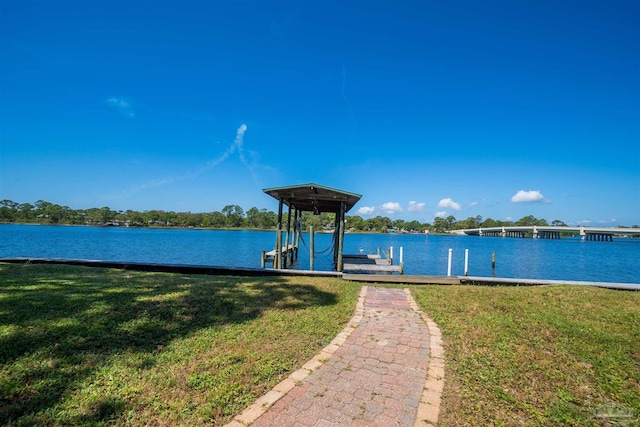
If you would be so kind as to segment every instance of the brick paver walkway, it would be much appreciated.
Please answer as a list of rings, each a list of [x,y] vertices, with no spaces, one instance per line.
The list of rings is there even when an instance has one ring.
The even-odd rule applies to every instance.
[[[252,423],[244,421],[234,425],[249,424],[254,427],[279,426],[319,427],[340,426],[412,426],[420,424],[418,412],[424,413],[424,400],[430,354],[430,335],[428,327],[407,290],[364,287],[361,296],[361,316],[357,315],[359,322],[332,355],[315,369],[307,376],[295,382],[293,387]]]

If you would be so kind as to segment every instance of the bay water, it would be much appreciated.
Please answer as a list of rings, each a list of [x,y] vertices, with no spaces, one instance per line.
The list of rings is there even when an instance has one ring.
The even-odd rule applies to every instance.
[[[464,275],[465,249],[469,250],[469,276],[475,276],[529,279],[640,283],[640,239],[614,238],[613,242],[584,241],[577,237],[556,240],[523,238],[409,234],[345,234],[344,254],[375,253],[379,248],[386,252],[393,247],[395,265],[399,260],[399,253],[402,246],[405,274],[443,276],[447,274],[449,249],[452,249],[452,275]],[[171,229],[0,224],[0,257],[58,258],[150,263],[259,268],[261,250],[272,250],[275,245],[275,231]],[[315,237],[315,270],[333,270],[332,234],[317,233]],[[294,268],[309,269],[308,234],[303,234],[298,260]],[[494,251],[496,255],[496,267],[492,269],[491,261]]]

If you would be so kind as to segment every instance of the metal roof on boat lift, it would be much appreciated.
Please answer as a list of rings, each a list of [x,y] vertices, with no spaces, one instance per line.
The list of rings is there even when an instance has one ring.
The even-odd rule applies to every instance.
[[[346,203],[345,213],[349,211],[360,199],[361,195],[331,188],[319,185],[313,183],[282,187],[262,189],[263,191],[278,200],[282,199],[284,204],[290,207],[294,206],[297,210],[304,211],[309,211],[318,214],[324,212],[339,213],[342,201]]]

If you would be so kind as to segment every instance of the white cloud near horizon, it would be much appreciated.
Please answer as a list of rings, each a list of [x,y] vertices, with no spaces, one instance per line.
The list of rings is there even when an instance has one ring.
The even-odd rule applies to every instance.
[[[106,100],[107,105],[118,110],[123,117],[133,119],[131,118],[135,118],[135,113],[130,101],[126,98],[122,97],[111,97]]]
[[[409,201],[407,211],[416,213],[415,212],[420,213],[418,212],[423,212],[426,206],[426,204],[422,202],[413,201]]]
[[[616,223],[617,221],[617,219],[613,218],[609,218],[611,219],[601,220],[596,221],[600,224],[609,224]]]
[[[576,225],[581,226],[589,226],[595,223],[596,224],[614,224],[618,222],[619,221],[615,218],[609,218],[611,219],[596,220],[592,220],[588,219],[582,220],[576,222]]]
[[[445,211],[439,211],[434,214],[434,218],[438,218],[437,217],[441,218],[445,218],[447,216],[447,212]]]
[[[458,211],[462,208],[460,204],[455,202],[450,198],[445,198],[441,200],[440,200],[437,206],[437,207],[442,208],[447,208],[452,209],[456,211]]]
[[[402,213],[403,209],[398,202],[386,202],[379,206],[367,206],[361,207],[356,211],[360,215],[376,215],[381,213],[391,215]]]
[[[365,207],[367,206],[363,207],[360,207],[357,211],[358,214],[363,215],[372,215],[376,212],[376,208],[372,206],[370,207]]]
[[[519,190],[511,199],[511,203],[539,203],[537,202],[546,203],[551,203],[551,200],[545,198],[543,194],[538,190],[524,191],[526,190]]]
[[[381,208],[382,212],[393,215],[394,214],[403,213],[403,209],[398,202],[388,202],[381,205]]]

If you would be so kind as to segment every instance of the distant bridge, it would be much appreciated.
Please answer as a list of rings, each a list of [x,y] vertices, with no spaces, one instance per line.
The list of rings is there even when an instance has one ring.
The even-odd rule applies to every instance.
[[[612,241],[614,236],[640,237],[640,228],[618,228],[594,227],[546,226],[501,226],[499,227],[493,227],[453,230],[449,233],[456,234],[487,236],[516,237],[529,237],[545,239],[560,239],[561,234],[580,235],[584,240],[603,241]]]

